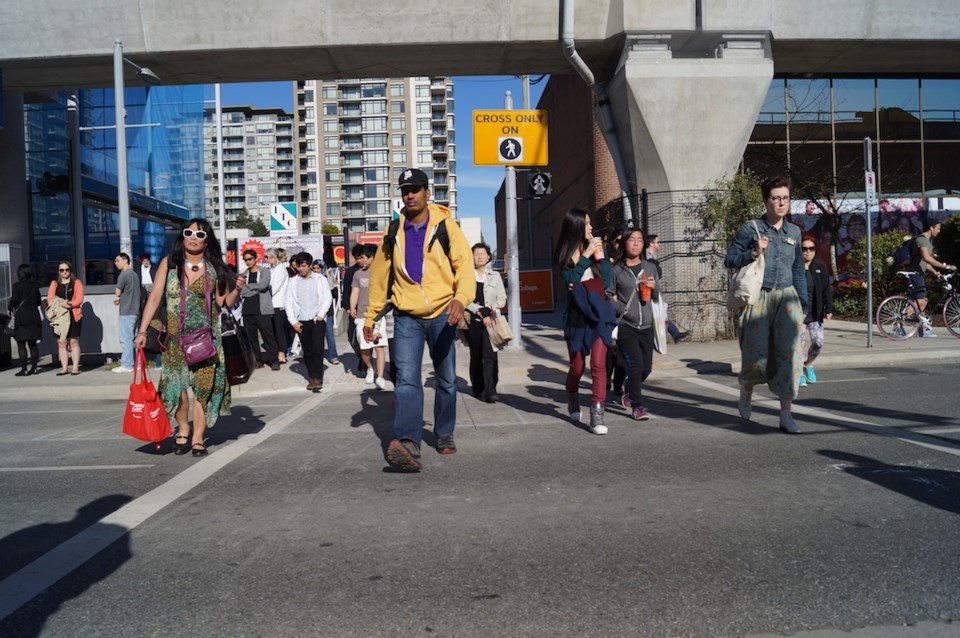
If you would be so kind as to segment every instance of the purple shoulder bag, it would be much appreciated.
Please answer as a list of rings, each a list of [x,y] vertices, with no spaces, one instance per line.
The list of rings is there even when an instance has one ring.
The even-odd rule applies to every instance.
[[[183,351],[186,364],[191,367],[196,366],[216,356],[217,352],[213,339],[210,296],[210,282],[208,272],[203,273],[205,290],[205,303],[208,320],[208,324],[198,329],[188,333],[184,332],[186,313],[186,295],[188,291],[187,278],[185,274],[181,282],[179,316],[179,326],[181,346]]]

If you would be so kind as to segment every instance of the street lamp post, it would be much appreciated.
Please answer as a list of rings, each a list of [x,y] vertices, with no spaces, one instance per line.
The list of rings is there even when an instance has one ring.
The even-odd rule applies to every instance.
[[[122,41],[118,38],[114,43],[115,130],[116,138],[118,206],[120,245],[120,251],[130,255],[132,251],[132,246],[130,222],[129,192],[127,158],[124,89],[124,82],[123,71],[125,62],[136,68],[138,75],[148,83],[158,85],[161,79],[146,67],[141,67],[123,57]]]

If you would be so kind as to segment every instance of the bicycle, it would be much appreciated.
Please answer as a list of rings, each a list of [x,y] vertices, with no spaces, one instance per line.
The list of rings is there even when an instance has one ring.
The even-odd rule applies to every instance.
[[[889,296],[881,301],[877,309],[875,319],[878,330],[885,338],[897,341],[905,340],[915,335],[921,324],[921,313],[916,300],[911,297],[907,294],[898,294]],[[955,337],[960,338],[960,294],[949,282],[958,272],[957,271],[941,274],[940,284],[944,294],[931,312],[933,316],[942,307],[942,319],[947,330]],[[906,278],[910,291],[913,287],[909,278],[914,273],[899,270],[896,275]]]

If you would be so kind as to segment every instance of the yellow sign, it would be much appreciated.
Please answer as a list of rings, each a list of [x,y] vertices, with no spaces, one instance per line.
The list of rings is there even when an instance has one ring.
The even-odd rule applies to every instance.
[[[547,110],[474,110],[473,115],[473,133],[474,165],[483,165],[548,166],[548,141]]]

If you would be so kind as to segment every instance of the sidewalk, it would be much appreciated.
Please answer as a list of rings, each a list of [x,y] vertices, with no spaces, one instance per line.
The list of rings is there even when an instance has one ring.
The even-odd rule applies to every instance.
[[[937,328],[938,338],[913,338],[900,342],[889,341],[874,331],[872,348],[867,348],[866,326],[860,322],[832,321],[825,326],[825,346],[817,361],[817,369],[845,368],[867,366],[909,365],[939,361],[960,361],[960,339],[954,338],[943,328]],[[129,375],[112,373],[109,366],[91,364],[86,356],[79,376],[58,377],[54,374],[59,368],[50,364],[50,356],[41,357],[42,374],[17,378],[18,363],[0,372],[0,401],[125,400],[131,380]],[[568,358],[559,323],[559,313],[528,314],[522,330],[522,349],[502,351],[499,356],[501,386],[518,385],[531,380],[562,384],[567,370]],[[659,377],[704,373],[739,373],[740,355],[737,341],[670,343],[666,355],[655,355],[652,381]],[[247,384],[233,388],[234,402],[241,402],[246,398],[278,393],[306,394],[303,363],[295,361],[274,372],[267,367],[257,370]],[[343,338],[338,340],[338,351],[344,354],[339,365],[327,365],[324,381],[324,392],[359,392],[372,388],[353,373],[357,361]],[[458,346],[457,367],[460,390],[469,392],[469,355],[467,349]],[[425,354],[424,379],[428,378],[433,367]],[[155,383],[159,381],[159,374],[151,368],[150,375]]]

